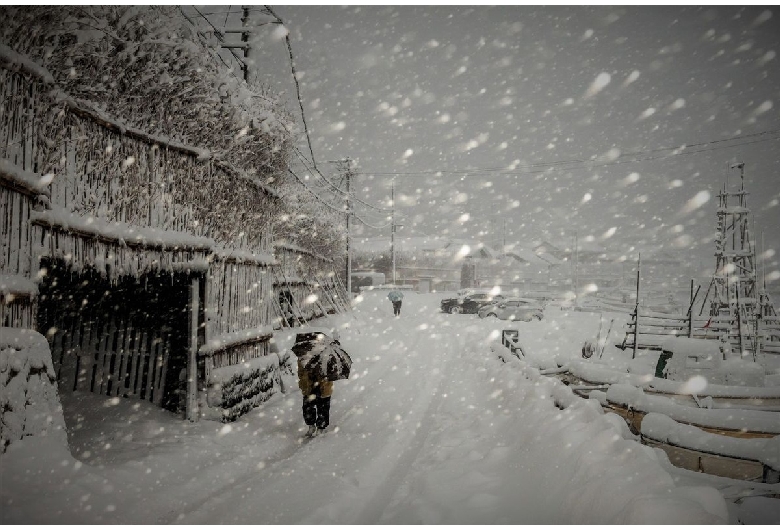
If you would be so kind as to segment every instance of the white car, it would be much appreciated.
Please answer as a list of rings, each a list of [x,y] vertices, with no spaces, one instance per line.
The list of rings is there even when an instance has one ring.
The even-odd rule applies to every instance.
[[[495,303],[481,307],[478,312],[479,318],[494,317],[504,320],[521,321],[542,320],[543,316],[543,309],[536,300],[525,298],[506,298]]]

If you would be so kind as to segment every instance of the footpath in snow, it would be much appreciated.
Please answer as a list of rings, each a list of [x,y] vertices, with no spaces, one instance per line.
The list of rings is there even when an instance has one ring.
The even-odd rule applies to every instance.
[[[369,293],[358,301],[354,314],[331,317],[325,325],[339,327],[342,344],[354,359],[352,378],[335,383],[330,431],[309,441],[303,438],[300,392],[293,377],[286,380],[288,389],[231,425],[205,421],[192,424],[143,402],[83,394],[64,397],[72,456],[48,439],[25,439],[0,458],[0,523],[39,523],[336,524],[729,523],[727,505],[718,491],[693,481],[679,487],[662,461],[663,454],[633,441],[618,416],[603,413],[595,401],[576,398],[559,381],[540,376],[536,369],[518,359],[503,363],[489,347],[506,327],[521,329],[521,340],[536,360],[577,356],[584,340],[596,338],[599,315],[548,309],[544,321],[509,323],[438,312],[440,295],[407,293],[400,318],[393,318],[391,304],[382,293]],[[289,346],[291,335],[279,341]]]

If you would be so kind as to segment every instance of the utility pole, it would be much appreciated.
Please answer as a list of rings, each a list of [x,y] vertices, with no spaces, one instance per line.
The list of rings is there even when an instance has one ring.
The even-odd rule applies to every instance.
[[[573,265],[574,271],[574,282],[575,302],[575,306],[579,305],[578,304],[578,231],[575,231],[574,257],[574,261]]]
[[[506,256],[506,230],[507,222],[505,218],[503,221],[503,235],[502,252],[502,256]]]
[[[392,282],[394,286],[396,283],[396,261],[395,252],[394,237],[396,229],[395,220],[394,190],[394,179],[391,185],[391,207],[392,205],[391,214],[391,248],[392,270]]]
[[[251,37],[254,27],[251,22],[251,11],[250,6],[242,6],[242,17],[241,19],[242,25],[240,29],[225,28],[222,32],[226,34],[236,33],[240,33],[241,37],[241,43],[222,43],[221,48],[233,50],[234,49],[241,49],[243,52],[243,61],[240,61],[244,81],[248,83],[251,78],[250,73],[250,67],[253,63],[251,51]],[[238,58],[233,51],[233,55]]]
[[[346,180],[346,261],[346,283],[348,295],[351,297],[352,289],[351,272],[352,268],[351,257],[351,228],[352,204],[351,189],[352,161],[348,156],[346,158],[329,162],[337,164],[338,169]]]
[[[352,259],[351,242],[351,229],[350,224],[352,212],[351,197],[351,160],[347,157],[345,174],[346,182],[346,226],[347,234],[346,241],[347,263],[347,288],[351,298],[352,289],[351,272],[352,268],[351,257]]]
[[[639,336],[639,331],[640,317],[639,313],[640,291],[640,282],[641,260],[641,252],[638,256],[637,269],[636,294],[635,314],[634,341],[632,359],[635,359],[637,355]]]
[[[250,78],[250,56],[251,46],[249,42],[249,31],[243,31],[241,35],[241,39],[245,46],[243,51],[244,53],[244,63],[243,67],[244,81],[248,83]],[[242,28],[248,28],[250,21],[250,9],[246,6],[241,7],[243,11],[242,20]]]

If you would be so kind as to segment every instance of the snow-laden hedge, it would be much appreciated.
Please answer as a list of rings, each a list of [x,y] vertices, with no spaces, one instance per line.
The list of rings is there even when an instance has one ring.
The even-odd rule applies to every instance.
[[[32,330],[2,327],[0,331],[0,422],[0,447],[3,453],[9,445],[28,436],[52,436],[60,443],[67,446],[67,440],[64,419],[56,385],[56,376],[53,366],[48,343],[43,336]]]
[[[212,370],[208,381],[207,404],[209,409],[218,411],[220,420],[225,423],[234,421],[247,412],[267,401],[277,392],[286,392],[287,384],[284,379],[294,374],[292,355],[288,350],[279,354],[274,353],[239,364]]]
[[[239,73],[228,69],[219,56],[220,44],[214,36],[199,31],[188,17],[178,6],[57,6],[3,6],[3,23],[0,27],[0,53],[17,67],[57,87],[73,101],[87,103],[91,114],[104,112],[127,127],[172,144],[189,146],[284,194],[284,202],[277,214],[276,236],[291,237],[301,246],[325,255],[341,255],[344,246],[340,228],[343,216],[312,198],[312,191],[303,187],[287,172],[300,133],[283,97],[260,84],[246,84]],[[58,149],[52,149],[51,160],[41,160],[41,165],[48,173],[62,155]],[[49,138],[51,145],[65,144],[66,138]]]

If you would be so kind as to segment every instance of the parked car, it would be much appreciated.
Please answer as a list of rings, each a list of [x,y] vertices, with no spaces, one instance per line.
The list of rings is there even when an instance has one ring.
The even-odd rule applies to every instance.
[[[441,300],[441,311],[446,313],[459,314],[476,314],[480,308],[484,305],[492,303],[497,298],[487,293],[474,293],[464,297],[450,298]]]
[[[543,309],[536,300],[525,298],[507,298],[482,306],[478,311],[479,318],[494,317],[504,320],[511,320],[530,321],[534,319],[542,320],[543,316]]]

